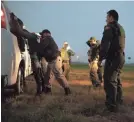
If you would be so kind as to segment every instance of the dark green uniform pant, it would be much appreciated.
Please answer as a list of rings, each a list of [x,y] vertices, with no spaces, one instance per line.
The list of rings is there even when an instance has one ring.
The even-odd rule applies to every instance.
[[[38,57],[36,53],[33,53],[29,56],[31,56],[31,63],[33,72],[37,87],[37,94],[40,94],[42,91],[42,87],[43,83],[41,82],[43,81],[42,77],[43,79],[42,74],[41,65]]]
[[[107,106],[111,107],[115,107],[119,104],[118,103],[122,101],[122,87],[120,78],[120,74],[123,67],[125,61],[124,54],[124,53],[120,54],[119,54],[116,56],[111,60],[109,60],[107,59],[105,63],[104,72],[104,87],[106,94],[106,106],[109,107]]]

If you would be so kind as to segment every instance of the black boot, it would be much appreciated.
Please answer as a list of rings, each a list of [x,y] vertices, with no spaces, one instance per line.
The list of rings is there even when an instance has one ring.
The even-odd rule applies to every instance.
[[[113,107],[111,106],[107,108],[110,112],[112,112],[117,113],[119,110],[118,106]]]
[[[123,105],[123,100],[121,99],[116,102],[120,105]]]
[[[71,94],[70,88],[64,88],[65,92],[65,95],[67,95]]]
[[[108,102],[105,102],[106,108],[107,106],[108,111],[116,113],[119,111],[119,107],[118,104],[113,106],[113,105],[108,104]]]
[[[42,94],[41,85],[37,84],[37,90],[35,95],[38,96],[40,96]]]
[[[96,88],[101,87],[101,83],[97,83],[95,86]]]
[[[43,91],[45,94],[49,94],[53,92],[52,91],[51,88],[47,87],[45,87],[44,86]]]

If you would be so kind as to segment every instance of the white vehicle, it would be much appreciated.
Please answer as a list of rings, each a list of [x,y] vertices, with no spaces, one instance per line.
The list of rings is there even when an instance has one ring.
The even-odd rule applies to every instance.
[[[11,13],[4,3],[5,2],[1,2],[1,81],[2,89],[9,88],[14,88],[19,95],[25,89],[23,89],[25,84],[25,80],[24,80],[26,76],[30,75],[32,72],[31,67],[31,63],[30,56],[28,50],[28,46],[26,42],[24,45],[25,51],[23,52],[21,52],[19,47],[18,44],[18,40],[16,36],[10,31],[11,23],[11,19],[10,15]]]

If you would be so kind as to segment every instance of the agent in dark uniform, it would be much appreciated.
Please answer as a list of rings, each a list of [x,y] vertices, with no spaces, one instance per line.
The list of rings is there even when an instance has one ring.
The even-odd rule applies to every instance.
[[[60,52],[57,45],[51,35],[51,32],[48,30],[46,29],[41,32],[43,33],[40,33],[42,37],[42,39],[40,43],[40,49],[44,49],[42,50],[40,50],[40,56],[45,58],[48,63],[47,68],[47,72],[46,72],[44,77],[45,77],[44,85],[45,87],[45,93],[47,93],[51,92],[51,84],[49,83],[50,77],[51,71],[55,77],[55,78],[58,82],[64,89],[65,91],[65,95],[67,95],[71,93],[68,82],[66,78],[63,73],[62,68],[62,66],[61,64],[61,67],[59,67],[60,62],[62,64],[62,59],[61,61],[60,56]]]
[[[39,43],[37,42],[38,36],[36,34],[28,32],[27,30],[23,29],[21,24],[18,24],[21,22],[19,22],[17,17],[12,13],[11,16],[11,32],[12,32],[16,35],[20,37],[22,37],[28,39],[29,51],[30,54],[32,67],[34,76],[37,86],[37,90],[36,95],[40,95],[42,92],[42,84],[41,65],[39,59],[39,57],[37,55],[38,51],[39,53],[40,51]]]
[[[122,103],[122,87],[120,78],[120,74],[124,64],[125,60],[124,52],[125,44],[125,32],[123,28],[118,22],[118,17],[119,19],[118,13],[114,10],[110,10],[107,14],[107,24],[104,29],[101,45],[100,56],[98,66],[102,61],[102,60],[106,59],[104,70],[104,87],[106,94],[106,100],[105,104],[109,111],[113,112],[117,112],[118,110],[118,105]]]

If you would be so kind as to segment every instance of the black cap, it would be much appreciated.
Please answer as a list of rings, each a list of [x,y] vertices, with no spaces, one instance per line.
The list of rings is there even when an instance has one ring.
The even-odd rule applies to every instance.
[[[51,32],[47,29],[44,30],[38,34],[43,35],[43,33],[47,33],[51,34]]]

